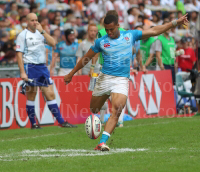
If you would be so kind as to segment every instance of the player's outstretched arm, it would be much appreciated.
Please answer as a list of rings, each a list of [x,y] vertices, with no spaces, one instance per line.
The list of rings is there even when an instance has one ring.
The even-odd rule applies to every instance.
[[[185,25],[187,26],[189,22],[188,23],[187,16],[189,14],[187,14],[181,17],[177,20],[173,20],[172,22],[167,23],[163,25],[156,26],[152,28],[147,30],[143,30],[142,33],[142,38],[140,39],[146,39],[150,37],[156,36],[161,34],[172,28],[177,26],[178,25]]]
[[[96,54],[91,48],[90,48],[88,52],[82,57],[84,58],[81,58],[81,59],[76,65],[74,68],[69,74],[64,76],[64,81],[67,83],[71,82],[71,80],[74,74],[85,66]]]

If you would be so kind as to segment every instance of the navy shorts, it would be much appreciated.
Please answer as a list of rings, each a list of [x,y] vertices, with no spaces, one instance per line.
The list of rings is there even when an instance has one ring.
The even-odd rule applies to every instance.
[[[44,64],[24,64],[24,68],[26,73],[28,77],[28,79],[30,79],[34,81],[32,82],[27,82],[27,85],[32,86],[43,86],[48,87],[48,85],[52,85],[53,83],[51,77],[50,79],[50,74],[46,65]]]

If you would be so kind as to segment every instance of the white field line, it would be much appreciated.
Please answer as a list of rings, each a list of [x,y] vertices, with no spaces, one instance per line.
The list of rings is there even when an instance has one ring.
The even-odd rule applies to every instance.
[[[113,149],[112,150],[108,152],[104,152],[92,150],[78,149],[63,149],[59,150],[55,149],[51,149],[47,148],[49,149],[35,150],[25,150],[21,152],[15,153],[10,155],[0,156],[0,161],[21,161],[19,160],[25,161],[34,157],[37,157],[37,159],[55,157],[67,157],[86,156],[101,156],[115,154],[119,153],[134,152],[141,152],[149,150],[144,148],[133,149],[129,148]]]
[[[67,133],[69,132],[63,132],[65,133],[61,133],[51,134],[41,135],[30,137],[17,138],[13,139],[4,140],[0,140],[0,142],[14,141],[28,139],[33,139],[43,137],[54,136],[58,135],[62,135]],[[177,120],[175,120],[173,121],[156,123],[154,122],[155,123],[142,124],[127,126],[122,127],[125,128],[131,128],[136,127],[147,126],[156,125],[163,124],[167,124],[175,122],[177,122]],[[195,118],[194,120],[200,120],[196,118]]]
[[[155,153],[159,153],[174,152],[180,151],[183,149],[179,149],[172,147],[161,150],[163,149],[158,150],[154,150],[143,148],[134,149],[130,148],[111,149],[109,152],[104,152],[92,150],[78,149],[48,149],[50,148],[39,150],[23,150],[22,152],[18,152],[7,155],[0,155],[0,161],[26,161],[31,160],[49,158],[56,157],[75,157],[79,156],[83,157],[83,156],[87,157],[96,156],[103,156],[115,154],[131,152],[133,153],[136,152],[147,152],[147,150],[150,154],[151,152]],[[194,150],[190,149],[192,150],[186,150],[192,152],[194,151]],[[197,151],[199,152],[200,150],[195,150],[196,153]]]

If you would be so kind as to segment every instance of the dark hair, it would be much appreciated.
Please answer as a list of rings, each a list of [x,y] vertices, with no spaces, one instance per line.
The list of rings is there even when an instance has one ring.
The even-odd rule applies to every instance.
[[[127,11],[128,15],[130,15],[131,11],[132,11],[133,7],[129,8]]]
[[[21,16],[19,20],[20,22],[25,18],[27,17],[25,16]]]
[[[116,10],[109,10],[106,14],[106,16],[111,15],[115,16],[117,19],[118,21],[118,14]]]
[[[164,18],[163,21],[162,25],[163,24],[165,24],[170,22],[169,18]]]
[[[66,40],[70,34],[74,34],[74,30],[72,29],[67,29],[67,31],[66,29],[64,33],[65,35]]]
[[[112,15],[107,15],[109,16],[106,16],[104,20],[104,24],[112,24],[110,23],[118,24],[118,20],[117,20],[116,16]]]
[[[37,9],[38,7],[39,6],[35,3],[34,3],[32,4],[31,4],[30,9],[31,13],[33,9]]]
[[[10,9],[13,4],[18,4],[14,1],[10,3]]]
[[[134,30],[137,30],[139,28],[143,29],[143,25],[139,25],[135,27]]]
[[[74,11],[70,9],[69,8],[66,12],[66,16],[67,16],[74,13]]]
[[[179,13],[183,14],[182,11],[179,10],[177,13],[178,14]]]
[[[145,7],[144,3],[139,3],[138,6],[142,6]]]

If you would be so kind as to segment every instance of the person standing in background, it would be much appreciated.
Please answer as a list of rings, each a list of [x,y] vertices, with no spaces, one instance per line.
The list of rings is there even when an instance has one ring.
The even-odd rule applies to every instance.
[[[97,32],[98,34],[98,28],[97,30],[96,24],[89,24],[88,27],[88,32],[87,39],[83,40],[83,42],[81,42],[76,53],[76,57],[78,58],[77,62],[81,59],[90,48],[93,44],[94,46],[94,41],[96,38]],[[92,64],[92,60],[81,70],[79,70],[78,74],[81,75],[89,75],[91,77],[90,69],[92,69],[92,72],[97,73],[101,72],[100,71],[100,66],[98,61],[97,59],[97,63]]]
[[[55,41],[42,27],[38,21],[38,19],[35,13],[31,13],[27,15],[27,25],[28,23],[27,29],[25,29],[18,35],[16,43],[16,47],[18,64],[20,71],[20,76],[23,81],[24,79],[23,93],[26,94],[27,99],[26,106],[26,110],[30,120],[31,125],[31,129],[40,129],[40,125],[36,124],[35,113],[35,100],[37,92],[38,86],[42,92],[44,96],[49,109],[52,113],[58,122],[59,126],[68,128],[77,126],[72,125],[63,119],[56,101],[54,91],[52,86],[53,82],[51,78],[48,70],[46,65],[45,42],[52,47],[56,46],[55,45]]]
[[[162,59],[162,64],[161,61],[159,65],[163,70],[166,69],[171,70],[172,75],[172,79],[174,86],[175,84],[175,65],[174,67],[175,61],[175,52],[176,46],[175,42],[173,38],[169,36],[170,30],[171,29],[169,29],[161,35],[159,35],[156,41],[156,58],[158,59]],[[165,18],[163,24],[163,25],[170,22],[168,18]]]
[[[62,41],[56,45],[55,53],[58,53],[60,57],[60,69],[58,73],[58,76],[63,76],[71,72],[71,71],[75,66],[77,61],[76,52],[78,49],[79,44],[78,43],[75,39],[75,33],[73,29],[68,29],[65,31],[65,35],[66,41]]]
[[[183,49],[185,53],[181,55],[176,58],[176,62],[178,63],[178,67],[181,68],[181,71],[188,72],[189,72],[188,69],[191,70],[192,70],[193,67],[196,61],[196,58],[194,50],[190,47],[188,47],[188,39],[187,37],[183,37],[181,40],[182,45],[182,49]]]

